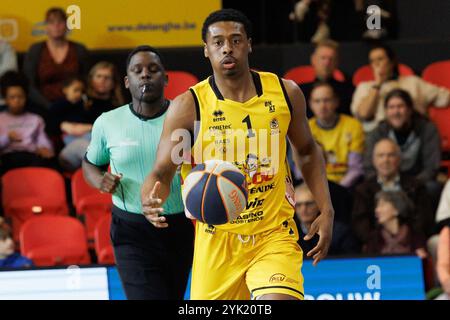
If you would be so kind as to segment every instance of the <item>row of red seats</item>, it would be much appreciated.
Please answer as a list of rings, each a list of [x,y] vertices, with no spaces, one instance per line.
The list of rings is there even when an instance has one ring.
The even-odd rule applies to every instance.
[[[430,118],[436,125],[439,131],[441,138],[441,148],[444,153],[450,153],[450,126],[448,125],[450,117],[450,108],[436,108],[430,105],[429,114]],[[427,81],[436,85],[445,87],[450,89],[450,60],[446,60],[432,63],[425,68],[422,73],[422,78]],[[314,81],[315,79],[315,72],[312,66],[299,66],[289,70],[285,73],[284,78],[289,79],[301,84]],[[352,79],[354,85],[357,86],[360,82],[374,80],[373,71],[369,65],[365,65],[356,70]],[[408,66],[404,64],[399,64],[399,73],[404,76],[409,75],[414,75],[414,71]],[[339,81],[346,79],[341,71],[336,70],[334,74],[334,78]],[[441,166],[446,168],[450,177],[450,160],[443,160]]]
[[[448,87],[450,86],[450,60],[441,61],[432,63],[425,68],[422,73],[423,79],[441,86]],[[311,82],[315,80],[315,72],[313,67],[309,65],[301,65],[288,70],[283,77],[294,81],[299,84]],[[353,74],[352,81],[355,86],[364,81],[374,80],[374,75],[370,65],[365,65],[358,68]],[[412,68],[405,64],[399,64],[399,74],[405,76],[410,75],[414,75],[415,73]],[[339,70],[335,70],[334,74],[334,78],[339,81],[344,81],[346,76]]]
[[[88,251],[88,247],[94,248],[100,263],[114,263],[109,236],[109,225],[112,199],[110,194],[103,194],[86,183],[80,168],[71,178],[72,200],[78,218],[84,221],[84,225],[77,219],[69,217],[69,209],[67,205],[64,179],[61,174],[52,169],[31,167],[11,170],[2,176],[2,200],[5,217],[11,221],[14,240],[20,241],[21,253],[34,260],[37,265],[48,265],[77,263],[81,264],[90,262]]]
[[[167,98],[172,99],[186,90],[191,86],[197,83],[198,79],[189,72],[181,71],[167,71],[169,79],[168,85],[165,89],[165,94]],[[425,68],[422,73],[422,78],[429,82],[437,85],[446,87],[450,89],[450,60],[446,60],[432,63]],[[442,139],[442,150],[445,152],[450,152],[450,126],[447,125],[447,119],[450,119],[450,109],[436,108],[431,107],[429,115],[432,120],[437,126]],[[315,72],[312,66],[305,65],[293,68],[289,70],[284,74],[284,78],[293,80],[297,83],[313,82],[315,78]],[[360,82],[374,79],[373,71],[369,65],[364,65],[357,69],[353,75],[353,83],[356,87]],[[404,64],[399,64],[399,69],[400,75],[414,75],[412,68]],[[335,79],[339,81],[345,81],[345,76],[340,70],[336,70],[334,74]],[[442,165],[449,168],[450,175],[450,161],[444,161]]]

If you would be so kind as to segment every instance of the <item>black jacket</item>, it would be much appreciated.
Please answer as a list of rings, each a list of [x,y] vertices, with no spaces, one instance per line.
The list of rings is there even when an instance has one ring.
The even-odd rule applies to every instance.
[[[415,176],[420,181],[425,182],[434,179],[439,171],[441,158],[440,138],[439,133],[435,125],[430,121],[424,117],[418,114],[413,114],[412,130],[420,141],[420,146],[417,158],[414,163],[413,167],[404,173]],[[371,176],[375,174],[375,170],[372,163],[373,150],[376,143],[381,139],[389,137],[389,133],[392,129],[385,119],[379,124],[377,128],[366,137],[366,151],[364,155],[364,170],[367,177]]]
[[[42,95],[38,89],[37,77],[38,63],[39,63],[42,50],[46,42],[42,41],[32,45],[29,49],[24,58],[23,67],[23,72],[27,77],[30,83],[29,93],[30,100],[34,103],[39,105],[44,108],[48,109],[50,106],[50,102]],[[88,50],[81,44],[75,42],[69,41],[71,43],[75,46],[77,54],[79,66],[80,67],[79,74],[84,77],[87,75],[90,67]]]

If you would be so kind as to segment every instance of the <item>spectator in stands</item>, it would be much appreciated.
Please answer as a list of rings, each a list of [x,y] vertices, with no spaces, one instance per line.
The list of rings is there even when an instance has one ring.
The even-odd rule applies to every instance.
[[[89,106],[93,109],[97,110],[96,112],[100,114],[122,105],[125,103],[122,91],[121,82],[122,81],[119,77],[117,70],[114,64],[106,61],[100,61],[91,68],[88,75],[87,92],[89,100]]]
[[[450,180],[447,180],[445,186],[441,195],[436,215],[436,223],[439,227],[440,230],[444,225],[447,225],[450,221]]]
[[[422,234],[415,232],[410,220],[413,215],[414,207],[413,203],[403,191],[379,191],[375,197],[376,204],[375,213],[377,223],[377,227],[371,231],[367,244],[363,249],[364,253],[375,254],[410,254],[414,253],[424,259],[428,256],[425,247],[425,239]]]
[[[438,295],[437,300],[450,300],[450,223],[447,224],[440,233],[438,248],[437,257],[437,263],[436,268],[438,276],[439,281],[444,292],[439,297]]]
[[[431,84],[414,75],[404,76],[400,76],[397,58],[393,50],[387,46],[383,45],[377,45],[372,48],[369,53],[369,60],[376,80],[359,83],[354,93],[351,108],[352,113],[363,122],[364,130],[368,132],[373,130],[379,122],[385,119],[385,109],[383,104],[388,93],[395,89],[400,88],[406,90],[412,97],[414,109],[423,115],[427,114],[427,109],[431,104],[438,107],[444,107],[450,105],[450,92],[448,89]]]
[[[354,202],[352,216],[352,222],[353,230],[358,239],[363,243],[367,243],[370,231],[375,228],[375,203],[374,195],[380,191],[404,191],[414,204],[415,209],[411,221],[415,231],[424,234],[428,236],[432,234],[434,227],[434,215],[431,209],[428,195],[424,186],[414,177],[400,172],[401,152],[399,147],[395,142],[388,138],[384,138],[376,143],[373,152],[373,164],[376,170],[376,175],[368,178],[355,188]]]
[[[27,97],[27,83],[26,78],[15,72],[7,72],[0,80],[1,91],[6,100],[7,111],[0,112],[0,152],[3,172],[13,168],[28,166],[52,166],[51,158],[54,156],[52,145],[45,132],[45,125],[43,120],[40,116],[26,111]]]
[[[83,124],[90,122],[86,120],[86,113],[88,113],[87,104],[87,98],[85,94],[85,85],[83,80],[78,76],[71,76],[65,80],[63,84],[63,92],[65,97],[51,104],[50,109],[52,120],[50,124],[52,135],[58,135],[65,134],[63,138],[65,144],[68,144],[78,136],[83,136],[85,132],[89,132],[91,127],[90,125],[86,131],[83,126],[71,134],[65,131],[71,131],[69,130],[63,130],[72,124],[82,123]]]
[[[442,229],[450,223],[450,180],[447,180],[440,197],[440,199],[437,210],[435,220],[436,225],[435,234],[428,239],[427,244],[428,251],[431,255],[436,265],[437,258],[437,249],[439,241],[439,235]]]
[[[87,74],[89,66],[87,49],[81,44],[71,41],[66,38],[67,29],[66,24],[67,17],[65,11],[61,8],[50,8],[46,13],[45,20],[46,24],[47,40],[33,44],[25,55],[23,69],[31,84],[30,91],[30,98],[32,102],[46,109],[50,108],[50,103],[64,97],[62,90],[62,84],[65,79],[72,75],[76,75],[83,76]]]
[[[317,234],[311,239],[307,241],[303,239],[308,232],[313,222],[317,217],[320,214],[319,209],[315,202],[311,192],[304,182],[295,188],[295,203],[296,221],[299,233],[299,238],[298,242],[304,252],[307,252],[316,246],[319,237]],[[332,240],[328,254],[332,255],[355,254],[360,252],[359,246],[352,234],[350,226],[340,221],[335,220],[333,226]]]
[[[425,184],[434,182],[440,166],[441,157],[440,140],[439,132],[434,124],[426,118],[414,110],[414,103],[407,91],[400,89],[395,89],[387,94],[384,104],[386,119],[380,122],[377,128],[369,134],[366,140],[366,150],[364,162],[364,167],[366,174],[374,174],[375,172],[371,159],[374,146],[378,141],[384,138],[389,138],[396,142],[400,148],[402,156],[400,167],[401,172],[415,176],[415,178]]]
[[[315,83],[320,82],[326,82],[332,85],[340,101],[338,112],[344,114],[351,115],[350,108],[354,88],[351,82],[345,80],[343,81],[339,81],[334,78],[334,72],[338,69],[339,55],[339,47],[338,43],[331,40],[326,40],[318,43],[310,59],[311,65],[314,69],[316,75],[316,79],[313,82],[302,84],[300,86],[304,94],[307,101],[309,100],[312,89]],[[307,113],[308,118],[311,118],[313,115],[308,104]]]
[[[29,259],[15,252],[15,245],[11,235],[10,229],[2,217],[0,217],[0,268],[25,268],[33,266],[33,262]]]
[[[402,160],[400,166],[400,171],[415,177],[425,186],[431,201],[431,210],[435,213],[439,200],[439,196],[442,189],[442,184],[435,179],[440,167],[441,154],[439,133],[435,125],[424,116],[414,110],[412,98],[407,91],[400,89],[395,89],[388,93],[385,99],[385,108],[386,120],[381,121],[378,126],[369,134],[366,145],[365,164],[365,171],[367,175],[374,174],[374,169],[371,163],[372,150],[376,142],[383,138],[390,138],[398,144],[401,150],[402,156]]]
[[[345,224],[351,224],[352,214],[353,198],[352,194],[349,189],[342,186],[341,185],[330,180],[328,180],[328,185],[329,187],[331,200],[335,211],[335,221],[339,221]],[[303,178],[301,172],[298,168],[300,168],[300,160],[296,152],[291,152],[294,148],[290,143],[289,145],[287,155],[290,168],[292,173],[293,183],[295,187],[303,183]],[[327,154],[324,149],[323,145],[316,141],[318,145],[321,149],[326,164],[328,163]]]
[[[330,29],[327,23],[330,7],[330,1],[324,0],[300,0],[295,4],[293,12],[290,12],[289,19],[298,23],[299,37],[301,40],[306,42],[310,41],[314,43],[325,40],[330,38]]]
[[[354,41],[360,39],[362,31],[362,16],[361,12],[363,8],[360,0],[341,0],[337,1],[331,0],[300,0],[295,4],[293,12],[290,12],[289,19],[298,23],[297,28],[298,37],[300,41],[316,43],[328,39],[334,39],[338,41]]]
[[[363,171],[364,132],[359,121],[350,116],[337,113],[339,106],[339,100],[331,84],[323,82],[319,82],[314,85],[312,90],[309,103],[314,114],[314,118],[309,120],[309,124],[314,138],[323,146],[327,156],[327,175],[328,179],[350,189],[362,177]]]
[[[112,63],[101,61],[92,67],[89,73],[87,90],[88,98],[87,103],[80,108],[73,109],[73,113],[65,113],[61,119],[61,129],[67,137],[65,139],[66,146],[64,147],[59,156],[59,160],[62,168],[68,171],[74,171],[81,167],[81,163],[90,141],[90,133],[94,122],[103,112],[107,112],[124,103],[120,85],[120,81],[115,67]],[[84,103],[80,101],[79,92],[74,96],[78,100],[78,104]],[[71,90],[67,89],[66,94],[70,94]],[[69,100],[67,95],[65,100]]]
[[[3,40],[0,39],[0,77],[1,77],[8,71],[17,71],[18,67],[17,62],[17,57],[15,52],[11,45],[7,42]],[[4,99],[0,93],[0,107],[3,107],[5,103],[4,104]]]

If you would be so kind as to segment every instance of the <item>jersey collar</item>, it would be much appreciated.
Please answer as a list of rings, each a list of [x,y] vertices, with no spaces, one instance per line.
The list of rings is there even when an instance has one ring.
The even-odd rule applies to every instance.
[[[263,93],[262,85],[259,73],[258,73],[254,71],[250,70],[256,90],[257,94],[259,98]],[[216,84],[214,77],[214,75],[211,75],[208,80],[210,85],[218,100],[225,100],[222,94]]]

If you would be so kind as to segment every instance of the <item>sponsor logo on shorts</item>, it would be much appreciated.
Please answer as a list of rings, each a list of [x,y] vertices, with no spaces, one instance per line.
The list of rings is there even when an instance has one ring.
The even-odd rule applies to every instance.
[[[284,282],[293,283],[297,283],[299,282],[295,280],[286,276],[285,274],[280,273],[276,273],[271,276],[269,280],[270,283],[279,283]]]
[[[275,274],[274,274],[270,277],[269,282],[271,283],[275,283],[282,282],[286,279],[286,275],[285,275],[281,273],[277,273]]]
[[[207,226],[204,231],[207,233],[214,235],[215,233],[215,227],[212,225],[207,225]]]

